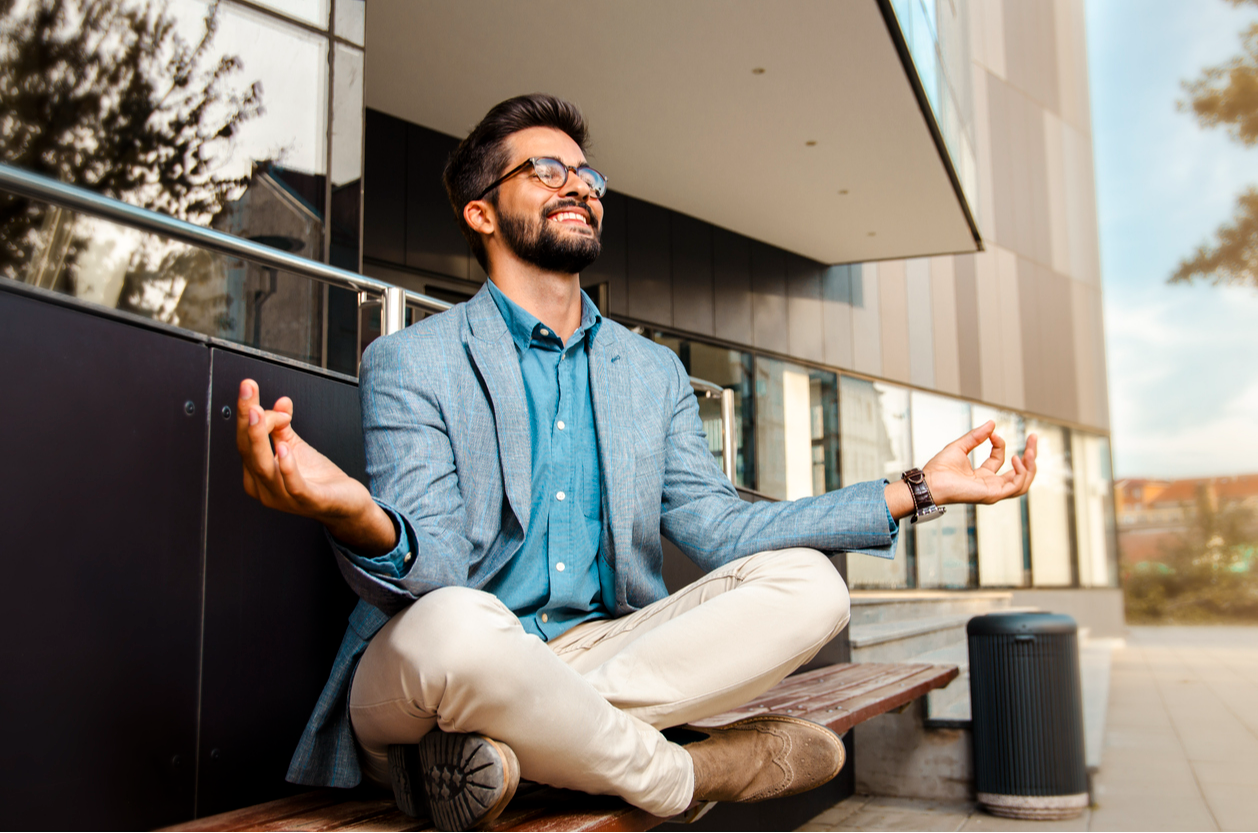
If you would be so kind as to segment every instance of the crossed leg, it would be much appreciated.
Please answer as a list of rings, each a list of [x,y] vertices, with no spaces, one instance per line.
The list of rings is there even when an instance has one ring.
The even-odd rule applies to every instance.
[[[478,732],[503,741],[513,748],[525,779],[596,794],[614,794],[659,816],[671,816],[687,808],[695,788],[691,757],[657,730],[726,711],[764,692],[809,659],[847,624],[849,611],[847,588],[829,562],[815,550],[790,549],[764,552],[733,561],[674,594],[626,616],[579,625],[548,644],[525,632],[516,617],[493,595],[464,588],[444,588],[428,594],[394,618],[374,637],[359,665],[351,691],[350,712],[364,770],[372,779],[388,784],[387,745],[417,742],[435,727],[448,732]]]

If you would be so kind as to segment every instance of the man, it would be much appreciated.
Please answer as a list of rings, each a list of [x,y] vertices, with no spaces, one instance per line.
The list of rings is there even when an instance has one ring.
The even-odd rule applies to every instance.
[[[290,399],[264,411],[255,382],[241,383],[238,434],[246,490],[267,505],[316,519],[326,526],[343,573],[360,597],[332,674],[293,759],[290,781],[352,787],[362,776],[392,786],[402,809],[417,815],[426,803],[437,826],[458,830],[491,821],[509,801],[519,778],[622,798],[659,816],[677,815],[698,802],[759,800],[804,791],[831,779],[843,765],[842,744],[828,729],[792,717],[769,715],[669,739],[660,731],[728,710],[768,690],[815,654],[848,623],[847,588],[822,552],[844,551],[893,557],[898,519],[952,502],[991,502],[1025,493],[1034,475],[1035,438],[1002,476],[1005,447],[989,423],[948,446],[908,482],[872,482],[793,502],[744,503],[712,460],[686,373],[673,353],[602,317],[579,287],[579,273],[599,255],[606,180],[585,161],[586,127],[575,106],[549,96],[532,94],[498,104],[458,147],[447,164],[444,182],[464,233],[491,280],[472,300],[372,344],[363,358],[360,387],[370,491],[347,476],[292,432]],[[702,580],[668,597],[661,576],[661,533],[708,572]],[[992,456],[975,470],[966,455],[990,439]]]

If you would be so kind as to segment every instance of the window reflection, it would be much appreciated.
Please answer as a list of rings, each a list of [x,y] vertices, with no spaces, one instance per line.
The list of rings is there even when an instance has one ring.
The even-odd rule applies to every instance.
[[[31,0],[5,6],[0,24],[0,77],[11,93],[0,99],[0,153],[8,163],[314,260],[326,255],[328,38],[239,3],[177,0],[156,7],[134,2],[91,4],[81,0]],[[0,195],[0,275],[214,336],[256,346],[316,364],[323,362],[323,290],[303,279],[244,264],[33,201]],[[345,46],[344,104],[357,123],[338,126],[345,148],[356,148],[357,166],[348,151],[337,168],[348,194],[356,191],[361,169],[361,52]],[[351,268],[357,268],[357,200],[334,200],[352,231],[336,241],[353,252]],[[328,3],[292,1],[272,5],[303,20],[327,22]]]
[[[978,585],[985,587],[1009,587],[1026,586],[1030,579],[1030,563],[1025,547],[1023,516],[1026,501],[1025,497],[1014,500],[1007,500],[991,505],[975,506],[978,559]],[[1023,419],[1017,413],[976,405],[972,409],[972,425],[977,427],[990,420],[996,423],[995,432],[1006,441],[1006,461],[1000,473],[1010,470],[1009,456],[1022,453],[1025,443],[1025,428]],[[984,443],[971,454],[971,463],[976,466],[981,465],[991,453],[991,443]]]
[[[1038,587],[1073,585],[1074,539],[1073,474],[1068,432],[1060,426],[1032,419],[1027,421],[1026,432],[1038,435],[1037,475],[1028,494],[1028,517],[1031,559],[1032,583]]]
[[[667,347],[677,354],[688,374],[735,391],[735,422],[736,460],[735,485],[756,489],[756,476],[754,436],[754,405],[750,384],[752,359],[749,354],[700,342],[684,339],[657,331],[652,334],[653,340]],[[722,466],[724,441],[721,425],[720,400],[699,396],[698,401],[700,416],[707,437],[708,447],[718,466]]]
[[[1112,587],[1118,585],[1118,568],[1115,541],[1114,514],[1109,444],[1106,438],[1079,431],[1072,431],[1072,454],[1075,494],[1075,514],[1077,535],[1079,584],[1086,587]]]
[[[756,357],[756,437],[759,491],[776,498],[789,500],[821,494],[838,486],[837,374],[807,368],[778,360]]]
[[[886,478],[897,479],[902,471],[911,467],[909,396],[907,390],[891,385],[843,376],[840,380],[841,473],[843,486]],[[908,535],[902,533],[898,539],[896,557],[892,560],[869,557],[852,557],[848,559],[849,582],[855,588],[903,588],[912,586]]]
[[[942,517],[920,525],[910,525],[909,529],[915,534],[915,557],[917,572],[917,586],[924,588],[964,588],[977,582],[976,553],[973,546],[973,508],[963,504],[949,507]],[[972,429],[969,403],[915,391],[911,395],[913,466],[920,468],[946,445]]]

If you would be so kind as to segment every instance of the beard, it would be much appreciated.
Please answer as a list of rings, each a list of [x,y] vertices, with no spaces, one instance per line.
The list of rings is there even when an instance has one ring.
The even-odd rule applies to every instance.
[[[593,263],[601,252],[601,232],[591,211],[579,202],[568,200],[544,207],[539,217],[531,218],[522,214],[514,216],[500,211],[499,218],[504,242],[522,260],[547,271],[569,274],[578,273]],[[569,235],[552,225],[546,215],[568,206],[583,211],[590,223],[591,235]]]

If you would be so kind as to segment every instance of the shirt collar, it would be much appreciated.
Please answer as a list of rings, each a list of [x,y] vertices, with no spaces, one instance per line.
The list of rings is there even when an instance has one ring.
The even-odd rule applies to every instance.
[[[515,343],[520,350],[528,349],[535,340],[549,340],[559,347],[559,339],[534,316],[510,299],[490,279],[487,282],[490,293]],[[581,293],[582,313],[581,322],[572,340],[584,333],[588,342],[593,339],[601,325],[602,317],[588,295],[582,289]]]

